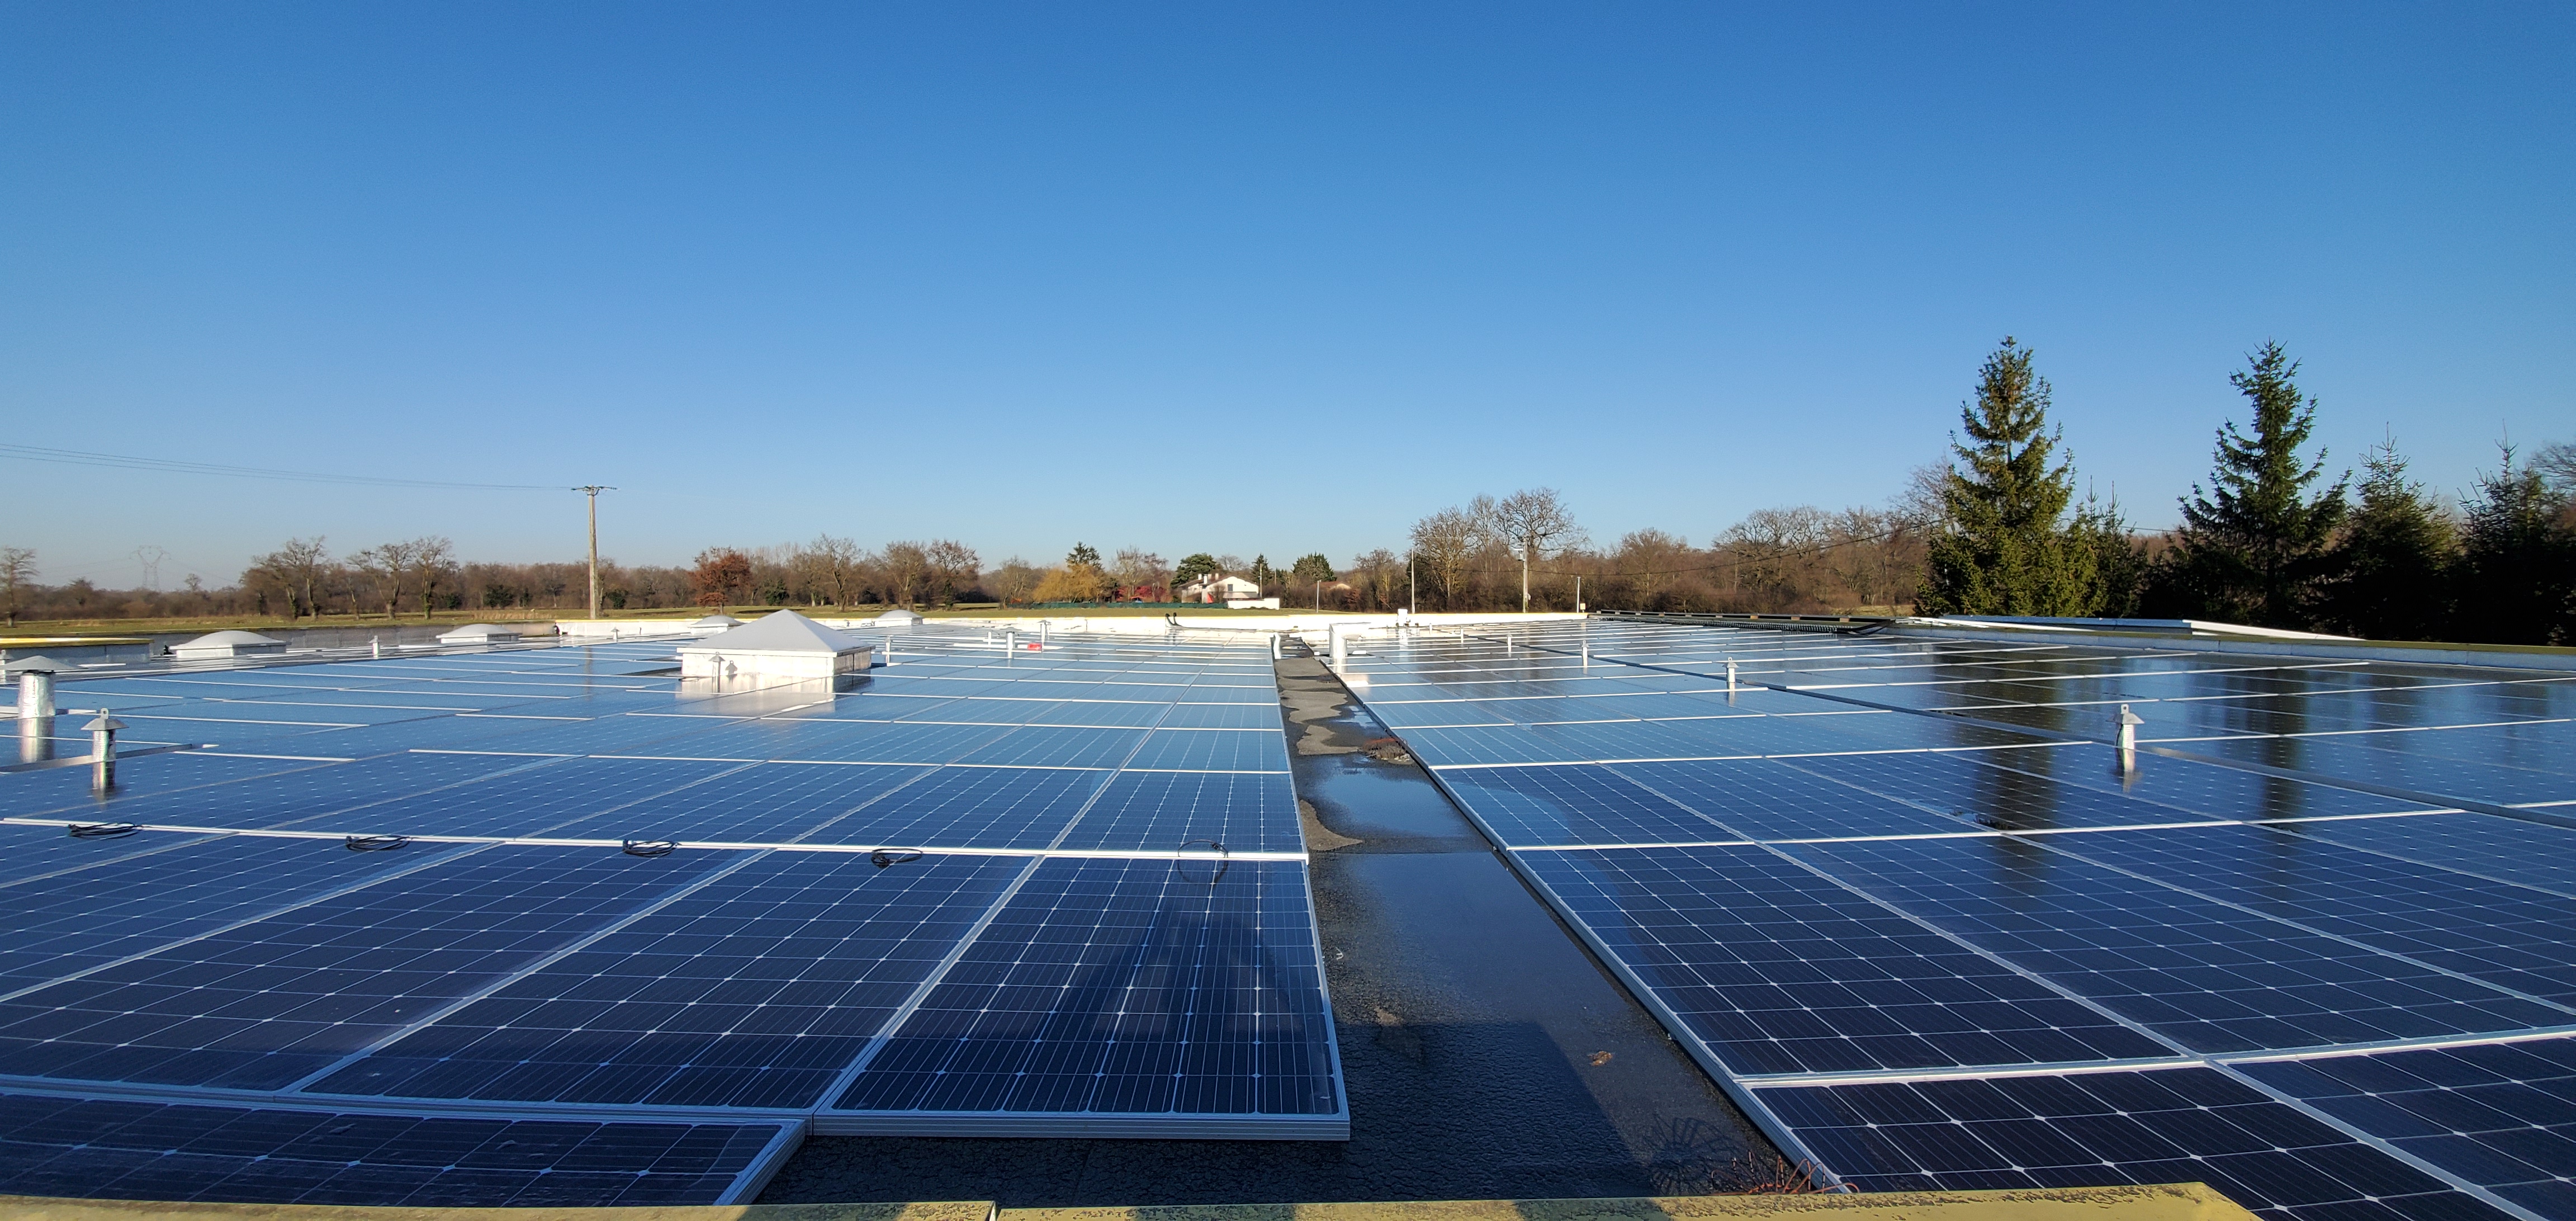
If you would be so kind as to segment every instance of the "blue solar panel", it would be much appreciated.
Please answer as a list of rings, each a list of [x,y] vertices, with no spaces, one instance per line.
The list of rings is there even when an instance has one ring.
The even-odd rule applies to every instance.
[[[1825,1161],[1864,1191],[1957,1190],[2204,1181],[2245,1206],[2307,1221],[2356,1216],[2463,1218],[2496,1215],[2491,1209],[2309,1115],[2213,1070],[2184,1068],[2158,1071],[1764,1090],[1760,1097]]]
[[[982,936],[871,1060],[836,1105],[846,1111],[1159,1117],[1188,1116],[1329,1120],[1344,1114],[1301,865],[1055,860],[1040,865]]]
[[[2561,895],[2576,895],[2576,829],[2479,814],[2455,813],[2419,817],[2324,820],[2302,824],[2304,832],[2317,838],[2493,879],[2545,889]]]
[[[1129,757],[1145,737],[1144,731],[1128,729],[1079,728],[1025,725],[961,756],[958,762],[1021,767],[1066,767],[1113,768]]]
[[[842,844],[1040,849],[1055,841],[1112,773],[1104,771],[1049,769],[958,767],[943,769],[899,789],[812,834],[816,843]]]
[[[1285,741],[1277,723],[1257,730],[1159,730],[1148,734],[1126,766],[1138,769],[1159,770],[1284,772],[1289,769]]]
[[[117,790],[108,800],[100,800],[91,793],[91,768],[75,764],[0,777],[0,817],[55,814],[68,818],[102,815],[118,804],[156,793],[313,768],[321,765],[297,760],[234,757],[187,751],[120,759],[116,770]],[[62,756],[87,755],[85,741],[81,749]]]
[[[709,779],[548,829],[547,838],[747,843],[783,842],[806,836],[874,800],[929,773],[924,767],[778,763],[736,768]]]
[[[1624,776],[1747,837],[1766,840],[1817,837],[1872,836],[1950,833],[1963,829],[1957,822],[1919,807],[1884,797],[1822,775],[1812,759],[1625,765],[1617,769]]]
[[[1092,1131],[1103,1116],[1135,1135],[1338,1137],[1347,1131],[1302,867],[1224,854],[1297,852],[1302,840],[1265,648],[1152,645],[1049,650],[1040,661],[966,652],[930,661],[956,634],[926,630],[902,642],[912,664],[874,671],[851,692],[681,692],[666,643],[117,678],[162,726],[266,732],[325,763],[153,755],[126,763],[130,784],[94,800],[80,768],[0,777],[0,811],[256,833],[162,831],[75,840],[57,825],[0,827],[0,897],[16,900],[0,931],[0,1073],[71,1092],[112,1081],[144,1111],[226,1126],[204,1088],[266,1093],[260,1119],[231,1126],[240,1150],[24,1146],[25,1160],[163,1198],[491,1204],[701,1202],[747,1198],[814,1110],[845,1095],[861,1066],[995,962],[1061,938],[1030,923],[1033,902],[1095,952],[1131,945],[1129,985],[1071,996],[1055,1010],[1060,1030],[1156,1026],[1173,1037],[1100,1042],[1104,1087],[1082,1101],[1008,1100],[989,1110],[822,1108],[843,1129],[972,1133]],[[695,1128],[757,1136],[732,1170],[628,1165],[601,1179],[575,1164],[600,1141],[552,1141],[523,1180],[466,1166],[429,1113],[459,1105],[527,1147],[569,1107],[590,1107],[630,1135],[673,1108],[727,1108],[794,1121]],[[298,1153],[300,1116],[346,1117],[363,1104],[414,1142],[446,1142],[447,1159],[420,1173],[359,1156],[370,1186]],[[573,838],[594,846],[376,839],[344,846],[342,835]],[[1048,858],[1054,853],[1193,853],[1192,860]],[[1143,1079],[1132,1068],[1153,1055],[1179,1076]],[[1093,1054],[1072,1034],[1057,1054]]]
[[[1294,852],[1303,848],[1295,794],[1287,774],[1123,772],[1114,776],[1060,845],[1067,849],[1206,851],[1219,844],[1231,851]]]
[[[1010,727],[937,723],[820,722],[770,719],[719,728],[695,740],[692,749],[717,757],[846,762],[942,764],[955,761],[1010,732]]]
[[[2545,1216],[2576,1215],[2576,1046],[2564,1038],[2243,1065],[2241,1071],[2426,1161]]]
[[[473,836],[522,836],[549,833],[575,820],[673,793],[745,765],[702,761],[561,758],[350,811],[300,818],[284,824],[299,829],[361,834]],[[255,817],[239,825],[274,826]]]
[[[2566,1011],[2341,940],[2004,837],[1795,845],[1789,851],[1948,931],[2111,1008],[2198,1051],[2246,1051],[2513,1030],[2563,1023]]]
[[[1274,702],[1263,704],[1212,703],[1184,703],[1170,706],[1168,715],[1161,722],[1161,728],[1172,730],[1200,729],[1209,730],[1278,730],[1282,723],[1281,712]]]
[[[2004,643],[1590,625],[1513,626],[1514,645],[1424,633],[1374,645],[1357,691],[1704,1062],[1752,1088],[1781,1135],[1866,1188],[1951,1188],[2209,1180],[2247,1204],[2300,1218],[2497,1216],[2497,1204],[2576,1218],[2563,1037],[2485,1048],[2576,1024],[2576,830],[2467,813],[2418,813],[2450,802],[2576,799],[2566,755],[2576,682],[2433,667]],[[2200,763],[2151,753],[2125,773],[2103,745],[2055,743],[1920,713],[1788,716],[1856,701],[1937,710],[2099,739],[2122,701],[2146,714],[2146,740],[2217,758]],[[1716,678],[1734,656],[1745,681],[1800,684],[1819,693],[1706,690],[1707,681],[1619,666],[1622,656]],[[1666,683],[1663,695],[1610,695],[1604,672]],[[2462,1089],[2486,1089],[2513,1105],[2469,1104]],[[2374,1077],[2382,1062],[2421,1067]]]
[[[1744,838],[1604,767],[1553,766],[1547,767],[1464,769],[1442,773],[1442,781],[1498,842],[1512,846],[1594,844],[1697,843]]]
[[[429,1207],[665,1206],[734,1203],[748,1198],[794,1136],[793,1125],[517,1120],[193,1105],[11,1093],[0,1095],[0,1194],[142,1200]]]
[[[1760,848],[1748,846],[1532,853],[1522,857],[1527,868],[1598,942],[1737,1074],[1810,1073],[2167,1057],[2170,1049],[1955,941]]]
[[[810,1107],[1027,864],[1008,858],[936,858],[880,868],[866,856],[778,853],[755,862],[313,1084],[313,1092],[514,1101],[679,1106]]]
[[[593,849],[531,848],[480,852],[449,859],[234,929],[186,941],[70,981],[39,987],[0,1004],[0,1074],[65,1079],[280,1090],[579,939],[641,910],[713,864],[702,856],[644,860]],[[313,851],[342,851],[324,840]]]
[[[89,868],[72,867],[0,889],[0,995],[60,978],[290,906],[325,890],[364,883],[393,869],[416,866],[442,853],[433,846],[412,854],[344,851],[333,841],[159,836],[126,842],[163,849],[142,854],[96,852]]]
[[[2306,823],[2278,827],[2237,827],[2109,834],[2054,841],[2053,846],[2114,867],[2169,880],[2170,884],[2503,987],[2563,1003],[2576,1003],[2576,899],[2495,883],[2446,869],[2396,859],[2319,840],[2305,833]]]

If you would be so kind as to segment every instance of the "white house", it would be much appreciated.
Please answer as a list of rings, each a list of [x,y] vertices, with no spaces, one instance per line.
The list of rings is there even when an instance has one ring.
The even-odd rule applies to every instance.
[[[1212,574],[1179,586],[1174,592],[1177,601],[1215,603],[1242,600],[1256,600],[1261,598],[1261,590],[1254,582],[1240,577]]]

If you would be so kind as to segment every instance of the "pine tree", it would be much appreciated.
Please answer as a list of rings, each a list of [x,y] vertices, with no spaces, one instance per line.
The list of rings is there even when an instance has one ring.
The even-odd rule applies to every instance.
[[[2525,645],[2565,643],[2576,636],[2576,539],[2555,524],[2563,506],[2536,468],[2514,465],[2512,448],[2504,448],[2502,470],[2479,478],[2479,497],[2466,505],[2454,625],[2457,640]]]
[[[2359,486],[2359,503],[2332,555],[2333,582],[2325,591],[2325,620],[2334,630],[2375,639],[2419,640],[2435,638],[2448,627],[2450,570],[2457,550],[2457,532],[2447,513],[2406,475],[2407,465],[2391,439],[2365,453],[2366,474]]]
[[[2148,569],[2145,551],[2133,534],[2115,498],[2107,503],[2089,496],[2076,512],[2068,533],[2093,556],[2093,578],[2084,600],[2087,615],[2121,618],[2137,613]]]
[[[2244,435],[2230,419],[2218,432],[2210,491],[2197,484],[2181,505],[2183,521],[2158,581],[2166,607],[2188,616],[2291,629],[2312,627],[2319,591],[2329,574],[2329,545],[2345,513],[2346,477],[2312,496],[2305,490],[2323,475],[2325,454],[2307,462],[2300,452],[2314,430],[2316,401],[2302,396],[2293,381],[2299,367],[2276,342],[2268,342],[2250,358],[2249,369],[2230,374],[2230,382],[2254,407],[2252,435]]]
[[[2074,488],[2069,463],[2049,464],[2062,435],[2046,429],[2051,387],[2034,373],[2032,353],[2008,336],[1981,368],[1975,400],[1961,406],[1962,426],[1969,443],[1953,440],[1954,459],[1941,492],[1943,528],[1931,544],[1917,606],[1925,613],[2062,616],[2092,614],[2097,576],[2095,550],[2060,525]]]

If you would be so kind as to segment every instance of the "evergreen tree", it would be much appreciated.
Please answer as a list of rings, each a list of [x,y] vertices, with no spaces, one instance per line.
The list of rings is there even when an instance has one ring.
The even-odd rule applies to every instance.
[[[2267,342],[2229,381],[2254,406],[2252,435],[2241,434],[2231,419],[2219,429],[2210,491],[2197,485],[2181,505],[2183,521],[2157,580],[2163,605],[2186,616],[2290,629],[2311,626],[2318,589],[2326,577],[2329,545],[2345,513],[2344,479],[2311,496],[2305,490],[2322,476],[2325,454],[2307,462],[2300,452],[2314,430],[2315,399],[2301,397],[2293,379],[2299,367],[2276,342]]]
[[[2450,570],[2457,548],[2457,533],[2447,513],[2425,493],[2422,485],[2406,478],[2407,465],[2391,439],[2364,454],[2366,474],[2359,486],[2359,503],[2330,559],[2335,578],[2325,591],[2325,620],[2333,630],[2375,639],[2418,640],[2437,638],[2448,626]]]
[[[2084,600],[2087,615],[2118,618],[2136,614],[2149,568],[2144,549],[2136,539],[2116,500],[2105,503],[2089,497],[2077,510],[2069,530],[2071,537],[2092,555],[2092,581]]]
[[[1219,565],[1213,556],[1207,553],[1194,553],[1181,560],[1174,570],[1171,583],[1176,587],[1219,572]]]
[[[2516,469],[2511,447],[2504,448],[2502,470],[2479,478],[2479,496],[2466,504],[2454,626],[2457,640],[2521,645],[2563,643],[2576,638],[2576,540],[2556,522],[2564,505],[2551,491],[2539,471],[2528,465]]]
[[[2048,430],[2049,384],[2033,372],[2032,352],[2008,336],[1982,366],[1975,399],[1961,407],[1966,444],[1953,437],[1954,458],[1941,491],[1942,527],[1930,547],[1917,607],[1929,614],[2083,615],[2092,613],[2097,578],[2095,549],[2060,525],[2074,487],[2068,463],[2049,464],[2061,435]]]

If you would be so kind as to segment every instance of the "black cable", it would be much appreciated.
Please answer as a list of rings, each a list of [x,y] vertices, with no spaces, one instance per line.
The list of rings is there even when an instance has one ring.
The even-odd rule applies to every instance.
[[[895,864],[907,863],[921,859],[924,854],[918,850],[898,850],[878,849],[870,853],[870,861],[877,869],[883,869]]]
[[[408,837],[397,834],[353,835],[345,836],[344,845],[349,851],[387,851],[401,848],[408,843]]]
[[[650,840],[628,839],[623,841],[623,850],[626,855],[649,858],[667,856],[677,848],[677,842],[672,840]]]
[[[141,829],[139,825],[127,822],[107,822],[87,824],[70,824],[67,828],[68,834],[74,838],[84,839],[120,837],[136,833]]]
[[[1185,841],[1178,848],[1185,852],[1194,844],[1208,844],[1217,856],[1216,867],[1204,881],[1212,887],[1222,878],[1230,867],[1230,856],[1227,849],[1221,842],[1211,839],[1194,839]],[[1192,876],[1185,867],[1189,858],[1183,858],[1176,865],[1176,869],[1184,878],[1194,881],[1201,880]]]

